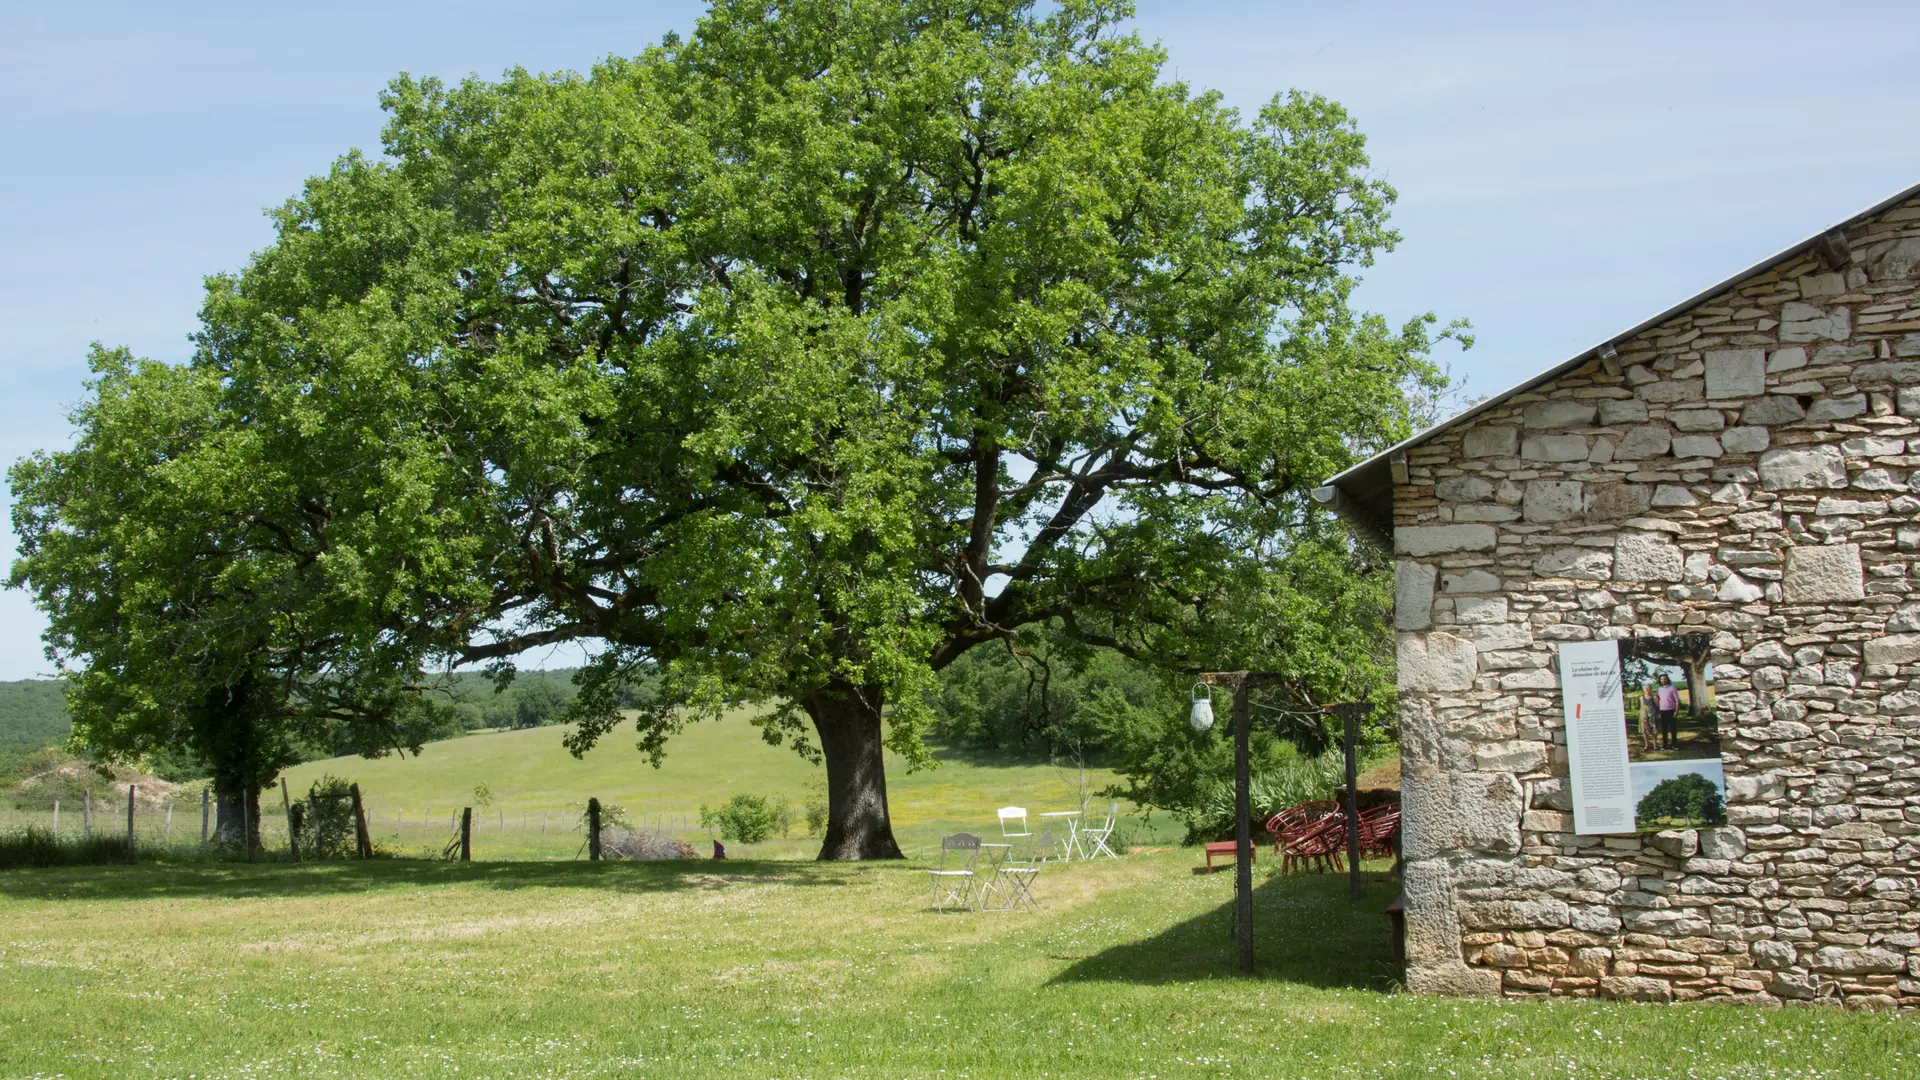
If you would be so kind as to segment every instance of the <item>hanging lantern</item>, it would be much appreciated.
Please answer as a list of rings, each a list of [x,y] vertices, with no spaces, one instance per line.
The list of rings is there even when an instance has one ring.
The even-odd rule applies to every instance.
[[[1190,714],[1190,723],[1196,731],[1205,732],[1211,728],[1214,722],[1214,717],[1210,691],[1205,684],[1195,684]]]

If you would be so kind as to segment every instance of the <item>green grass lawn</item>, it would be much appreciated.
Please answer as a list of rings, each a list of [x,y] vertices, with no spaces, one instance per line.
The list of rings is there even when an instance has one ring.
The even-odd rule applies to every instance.
[[[714,722],[693,724],[670,742],[663,767],[655,771],[634,748],[630,731],[618,729],[582,759],[574,759],[560,743],[565,729],[554,727],[487,733],[428,744],[419,757],[337,758],[291,768],[285,776],[296,794],[327,772],[361,783],[375,841],[403,853],[420,854],[444,844],[457,808],[475,804],[475,785],[487,786],[494,805],[476,808],[475,858],[571,858],[580,846],[578,817],[590,796],[623,809],[638,823],[664,822],[671,833],[705,844],[697,822],[700,805],[717,806],[737,792],[787,797],[797,808],[824,771],[786,748],[767,745],[742,713]],[[887,756],[889,801],[899,841],[914,850],[937,849],[939,835],[957,831],[998,832],[997,807],[1023,805],[1033,814],[1077,807],[1079,777],[1070,769],[941,750],[939,767],[909,774],[901,758]],[[803,826],[789,840],[771,840],[743,853],[759,857],[812,857],[819,845],[803,838]],[[1134,817],[1122,829],[1135,841],[1179,837],[1178,825],[1161,813],[1147,826]],[[278,820],[279,797],[263,797],[263,814],[270,829]],[[1115,780],[1110,771],[1091,769],[1088,781],[1096,791]]]
[[[1227,929],[1233,875],[1195,876],[1196,852],[1180,849],[1047,868],[1037,887],[1043,911],[942,916],[927,910],[924,864],[833,865],[767,860],[649,864],[522,862],[455,864],[401,860],[315,865],[167,864],[0,874],[0,1075],[11,1077],[1223,1077],[1894,1077],[1920,1074],[1920,1041],[1909,1018],[1833,1011],[1432,999],[1397,993],[1382,913],[1396,886],[1377,873],[1360,903],[1347,900],[1344,877],[1259,877],[1257,978],[1232,977]]]

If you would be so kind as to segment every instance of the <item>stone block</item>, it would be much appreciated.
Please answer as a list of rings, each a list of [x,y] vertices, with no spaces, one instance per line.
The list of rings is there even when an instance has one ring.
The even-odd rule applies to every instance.
[[[1593,402],[1570,399],[1553,399],[1530,403],[1522,409],[1522,421],[1526,427],[1535,429],[1552,428],[1585,427],[1593,425],[1597,409]]]
[[[1790,943],[1774,940],[1761,940],[1753,943],[1751,947],[1751,954],[1756,967],[1769,970],[1779,970],[1793,967],[1797,960],[1797,951]]]
[[[1436,631],[1424,634],[1404,632],[1398,634],[1397,649],[1398,687],[1403,692],[1446,692],[1470,689],[1477,671],[1477,648],[1473,642],[1444,632]]]
[[[1496,534],[1493,526],[1474,523],[1433,526],[1408,526],[1395,529],[1394,536],[1397,553],[1402,555],[1423,556],[1443,553],[1491,550],[1496,544]]]
[[[1902,665],[1920,660],[1920,634],[1897,634],[1868,640],[1864,646],[1864,661],[1868,666],[1883,665]]]
[[[1766,450],[1770,444],[1770,433],[1767,428],[1754,426],[1732,427],[1721,433],[1721,443],[1728,453],[1756,453]]]
[[[1920,361],[1891,361],[1859,365],[1854,371],[1854,379],[1858,384],[1892,383],[1899,386],[1905,386],[1920,383]]]
[[[1456,476],[1441,480],[1435,486],[1436,497],[1444,501],[1475,502],[1490,498],[1494,490],[1493,484],[1484,478],[1477,476]]]
[[[1411,861],[1405,866],[1402,883],[1406,899],[1405,909],[1408,988],[1417,993],[1460,995],[1494,995],[1501,989],[1498,972],[1467,967],[1461,955],[1461,935],[1454,884],[1454,868],[1441,859],[1424,862]]]
[[[1648,485],[1625,483],[1594,484],[1588,488],[1584,517],[1590,521],[1602,521],[1633,517],[1646,512],[1652,504],[1652,488]]]
[[[1519,430],[1513,426],[1493,425],[1469,428],[1464,434],[1462,440],[1462,453],[1468,457],[1510,457],[1515,454]]]
[[[1548,435],[1529,437],[1522,441],[1520,455],[1525,460],[1551,462],[1585,461],[1589,455],[1590,447],[1586,437],[1579,435]]]
[[[1583,485],[1577,481],[1533,480],[1526,483],[1523,504],[1523,517],[1530,522],[1559,522],[1579,516],[1583,508]]]
[[[1869,404],[1865,394],[1856,394],[1839,397],[1818,399],[1814,402],[1807,412],[1807,421],[1829,421],[1850,419],[1865,414]]]
[[[1504,622],[1479,625],[1470,624],[1456,625],[1454,629],[1457,635],[1468,637],[1481,653],[1525,648],[1534,644],[1534,637],[1527,623]]]
[[[1697,505],[1700,500],[1687,488],[1675,485],[1658,485],[1655,490],[1651,500],[1651,505],[1661,507],[1687,507]]]
[[[1703,397],[1703,384],[1701,379],[1677,379],[1669,381],[1659,381],[1646,384],[1636,388],[1637,395],[1648,402],[1670,404],[1685,401],[1697,401]]]
[[[1702,458],[1718,458],[1724,451],[1719,439],[1713,436],[1689,435],[1675,437],[1672,441],[1672,454],[1679,459]]]
[[[1808,365],[1808,355],[1805,347],[1793,346],[1774,350],[1769,354],[1766,366],[1767,373],[1774,373],[1795,370]]]
[[[1809,964],[1817,970],[1841,974],[1904,973],[1907,969],[1907,962],[1903,955],[1893,950],[1884,948],[1847,948],[1839,946],[1826,946],[1815,951]]]
[[[1786,549],[1785,575],[1782,583],[1786,599],[1789,603],[1818,603],[1862,599],[1864,595],[1864,578],[1859,546],[1854,544],[1799,546]]]
[[[1901,387],[1896,394],[1897,411],[1903,416],[1911,417],[1920,416],[1920,387]]]
[[[1669,421],[1676,430],[1693,433],[1721,431],[1725,426],[1725,414],[1717,409],[1677,410],[1669,416]]]
[[[1430,625],[1436,570],[1434,566],[1400,558],[1395,565],[1395,614],[1396,628],[1400,630],[1420,630]]]
[[[1739,829],[1724,828],[1704,829],[1698,832],[1699,852],[1705,857],[1713,859],[1732,860],[1744,856],[1748,850],[1744,835]]]
[[[1675,996],[1672,985],[1664,980],[1648,977],[1615,975],[1600,979],[1600,995],[1611,999],[1642,1002],[1671,1002]]]
[[[1602,549],[1579,547],[1561,547],[1546,551],[1532,563],[1533,570],[1541,576],[1603,581],[1611,579],[1614,557],[1613,553]]]
[[[1525,773],[1537,770],[1544,766],[1547,757],[1545,744],[1534,740],[1511,740],[1484,744],[1474,748],[1474,764],[1477,769],[1487,772]],[[1552,672],[1543,672],[1547,677],[1552,678]]]
[[[1825,341],[1845,341],[1851,334],[1851,312],[1845,307],[1825,309],[1799,301],[1788,301],[1782,308],[1779,338],[1782,343]]]
[[[1742,425],[1767,426],[1796,422],[1805,418],[1806,411],[1795,398],[1782,395],[1770,395],[1748,405],[1742,410],[1741,421]]]
[[[1684,553],[1663,535],[1630,532],[1621,534],[1616,538],[1613,563],[1613,579],[1619,581],[1643,581],[1678,582],[1682,579],[1684,567]]]
[[[1483,570],[1473,569],[1461,572],[1442,574],[1440,578],[1441,591],[1448,594],[1463,593],[1480,593],[1497,591],[1501,586],[1500,578]]]
[[[1720,584],[1715,593],[1716,600],[1744,603],[1756,601],[1764,597],[1764,590],[1735,573],[1730,573]]]
[[[1868,274],[1874,282],[1920,278],[1920,237],[1903,237],[1893,240],[1880,242],[1868,246],[1866,264]]]
[[[1519,823],[1524,809],[1520,784],[1510,773],[1450,772],[1422,768],[1402,775],[1403,821],[1402,852],[1409,862],[1444,854],[1472,852],[1498,856],[1515,855],[1520,849]]]
[[[1505,623],[1508,618],[1508,601],[1507,597],[1463,596],[1455,601],[1455,617],[1459,624],[1480,625]]]
[[[1663,456],[1669,452],[1672,437],[1669,428],[1655,424],[1628,428],[1615,452],[1615,460],[1630,461]]]
[[[1717,399],[1754,396],[1764,393],[1767,357],[1765,351],[1760,349],[1741,349],[1737,350],[1708,350],[1704,356],[1706,398]]]
[[[1762,454],[1756,465],[1762,487],[1772,491],[1845,488],[1848,480],[1844,456],[1837,446],[1820,445],[1802,449],[1775,449]]]
[[[1598,422],[1604,426],[1614,426],[1647,421],[1648,413],[1646,404],[1643,400],[1631,399],[1607,399],[1600,402],[1598,408]]]

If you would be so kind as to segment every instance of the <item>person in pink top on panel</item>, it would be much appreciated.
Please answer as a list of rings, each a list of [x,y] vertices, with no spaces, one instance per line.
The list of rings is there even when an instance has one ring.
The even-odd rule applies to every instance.
[[[1669,676],[1662,674],[1659,678],[1659,684],[1656,690],[1656,705],[1659,715],[1659,732],[1663,749],[1674,749],[1677,742],[1677,711],[1679,703],[1678,691],[1672,684]]]

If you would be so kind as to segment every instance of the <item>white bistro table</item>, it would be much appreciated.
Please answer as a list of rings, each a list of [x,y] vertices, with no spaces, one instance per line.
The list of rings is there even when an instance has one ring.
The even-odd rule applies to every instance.
[[[1083,812],[1079,810],[1043,812],[1038,816],[1042,819],[1062,819],[1067,827],[1067,835],[1063,848],[1062,861],[1070,861],[1076,851],[1081,851],[1081,858],[1085,857],[1078,844],[1078,825]]]

